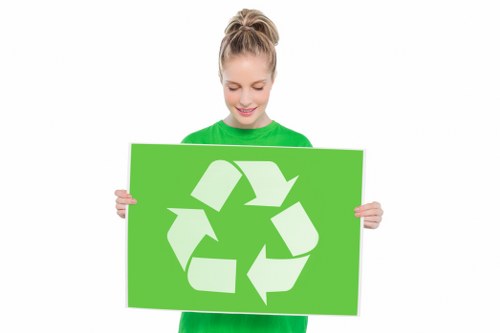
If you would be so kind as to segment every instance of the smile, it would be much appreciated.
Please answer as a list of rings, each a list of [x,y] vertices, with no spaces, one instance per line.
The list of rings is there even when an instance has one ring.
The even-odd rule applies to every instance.
[[[242,108],[237,108],[238,110],[239,111],[243,113],[249,113],[253,112],[256,108],[250,108],[246,109]]]

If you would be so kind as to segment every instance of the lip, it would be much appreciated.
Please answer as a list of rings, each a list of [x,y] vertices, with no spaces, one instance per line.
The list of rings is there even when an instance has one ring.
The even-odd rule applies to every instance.
[[[250,111],[254,111],[257,107],[253,108],[238,108],[237,107],[238,111],[248,111],[246,112]]]
[[[244,117],[248,117],[252,116],[254,112],[257,108],[257,107],[253,108],[235,108],[237,109],[240,116]],[[241,111],[243,110],[247,112],[245,112]]]

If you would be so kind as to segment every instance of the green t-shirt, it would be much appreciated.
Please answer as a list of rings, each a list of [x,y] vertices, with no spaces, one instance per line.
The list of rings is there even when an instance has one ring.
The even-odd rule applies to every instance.
[[[206,313],[188,312],[182,312],[179,329],[179,333],[287,333],[306,333],[308,319],[306,316],[266,315],[243,314]],[[275,121],[264,127],[255,129],[243,129],[231,127],[221,120],[210,126],[190,134],[183,139],[182,143],[205,144],[247,145],[268,146],[312,147],[310,141],[303,135],[285,127]]]

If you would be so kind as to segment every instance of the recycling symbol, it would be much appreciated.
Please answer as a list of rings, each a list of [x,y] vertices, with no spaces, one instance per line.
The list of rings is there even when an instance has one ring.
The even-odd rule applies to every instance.
[[[265,243],[246,274],[263,301],[267,306],[267,292],[285,292],[291,290],[295,284],[319,239],[318,233],[300,202],[296,202],[270,219],[284,241],[293,257],[289,258],[267,258]],[[167,239],[183,270],[187,272],[187,279],[192,288],[199,291],[230,293],[236,293],[236,259],[192,257],[195,250],[204,237],[208,236],[219,242],[204,209],[167,208],[177,216],[167,233]],[[237,161],[233,163],[223,160],[215,160],[210,164],[190,195],[219,213],[244,173],[257,197],[244,205],[258,206],[281,207],[299,176],[287,181],[276,164],[271,161]]]

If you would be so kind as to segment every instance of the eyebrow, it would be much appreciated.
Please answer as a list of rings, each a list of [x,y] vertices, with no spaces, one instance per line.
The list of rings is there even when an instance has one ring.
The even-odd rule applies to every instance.
[[[268,81],[265,79],[261,80],[259,80],[252,83],[252,84],[261,83],[265,83]],[[239,83],[227,80],[225,82],[229,84],[235,84],[240,85]]]

